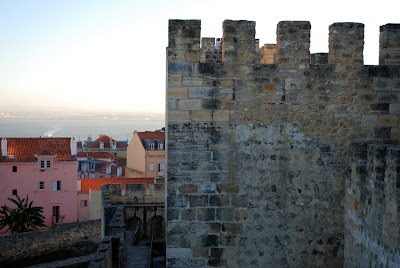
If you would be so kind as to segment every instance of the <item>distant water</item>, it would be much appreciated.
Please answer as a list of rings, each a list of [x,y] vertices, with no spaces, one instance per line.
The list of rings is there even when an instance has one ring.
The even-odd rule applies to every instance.
[[[37,137],[41,136],[66,137],[74,137],[78,140],[86,140],[89,135],[94,139],[98,138],[98,134],[104,134],[118,140],[122,140],[131,139],[134,130],[141,131],[154,131],[160,129],[165,126],[164,121],[138,121],[116,120],[81,120],[37,119],[6,119],[0,118],[0,137]]]

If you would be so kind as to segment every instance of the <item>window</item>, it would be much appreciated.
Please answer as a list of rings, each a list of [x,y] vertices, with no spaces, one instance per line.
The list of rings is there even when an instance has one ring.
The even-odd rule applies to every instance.
[[[39,184],[39,190],[44,190],[44,181],[40,181]]]
[[[116,149],[117,144],[114,140],[112,143],[112,148],[115,149]]]
[[[51,165],[50,160],[41,160],[40,163],[41,169],[50,169],[51,167]]]
[[[103,149],[104,149],[104,142],[99,142],[100,148]]]
[[[158,163],[158,175],[164,175],[164,163]]]
[[[53,191],[57,191],[61,190],[61,181],[53,181]]]
[[[152,150],[154,150],[155,146],[155,144],[154,143],[150,143],[149,145],[149,149]]]
[[[158,143],[158,148],[159,150],[163,150],[164,145],[163,147],[164,144],[160,143],[159,145]]]
[[[149,171],[154,171],[154,163],[149,163]]]
[[[80,202],[80,206],[83,207],[87,207],[87,200],[81,200]]]
[[[12,172],[17,172],[17,166],[12,166]]]
[[[13,189],[12,191],[12,195],[17,195],[17,189]]]

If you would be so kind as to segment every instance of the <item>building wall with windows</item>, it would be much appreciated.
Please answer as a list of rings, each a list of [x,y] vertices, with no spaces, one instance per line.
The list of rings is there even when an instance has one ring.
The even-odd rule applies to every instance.
[[[127,177],[151,177],[164,176],[165,150],[165,132],[152,132],[148,131],[144,132],[139,132],[135,131],[133,134],[133,138],[129,144],[127,151],[127,165],[125,173]]]
[[[7,138],[7,144],[2,141],[2,148],[6,148],[0,159],[0,206],[6,205],[13,208],[13,203],[7,198],[16,198],[16,194],[22,199],[28,195],[29,200],[33,202],[33,206],[38,206],[43,207],[43,214],[45,218],[45,223],[49,229],[57,222],[72,222],[77,220],[77,179],[76,175],[77,163],[73,154],[76,153],[76,147],[71,149],[74,145],[70,138]],[[23,149],[30,145],[32,149]],[[5,232],[6,228],[0,231]]]
[[[154,178],[95,178],[91,179],[82,179],[78,180],[78,221],[89,220],[95,220],[101,218],[101,186],[105,184],[117,184],[121,185],[122,189],[122,195],[125,195],[125,184],[145,184],[147,188],[145,192],[141,193],[138,197],[141,201],[145,196],[152,196],[154,199],[154,193],[151,193],[150,189],[150,185],[156,183],[161,184],[165,182],[163,180],[159,181]],[[161,198],[158,195],[157,198]]]

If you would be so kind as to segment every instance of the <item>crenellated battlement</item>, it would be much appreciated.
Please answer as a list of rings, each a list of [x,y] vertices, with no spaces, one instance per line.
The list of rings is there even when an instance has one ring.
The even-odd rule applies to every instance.
[[[270,64],[282,64],[290,67],[321,63],[326,61],[310,61],[310,33],[311,27],[310,22],[294,21],[282,21],[277,24],[277,44],[266,44],[261,48],[256,46],[255,31],[255,21],[242,21],[224,20],[223,25],[222,52],[214,50],[215,38],[200,38],[201,30],[201,24],[199,20],[171,20],[168,51],[174,48],[175,52],[181,51],[181,55],[174,54],[176,60],[187,58],[192,61],[197,60],[203,62],[222,62],[227,63],[240,62]],[[363,65],[364,31],[364,24],[348,22],[344,23],[334,23],[329,28],[329,42],[328,63],[344,66],[355,65]],[[388,24],[380,27],[380,38],[379,65],[400,65],[400,24]],[[256,60],[258,52],[262,55],[261,62]]]

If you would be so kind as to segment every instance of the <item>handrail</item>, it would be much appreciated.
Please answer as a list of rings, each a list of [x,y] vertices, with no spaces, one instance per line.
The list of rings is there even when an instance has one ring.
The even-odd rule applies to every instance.
[[[137,225],[137,227],[135,231],[134,237],[134,241],[133,242],[135,247],[135,244],[137,244],[137,238],[139,234],[140,222],[140,220]]]
[[[150,261],[149,268],[153,266],[153,257],[152,259],[153,251],[153,241],[154,235],[152,235],[150,249]]]

